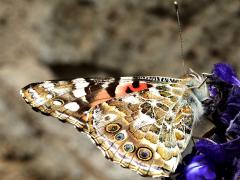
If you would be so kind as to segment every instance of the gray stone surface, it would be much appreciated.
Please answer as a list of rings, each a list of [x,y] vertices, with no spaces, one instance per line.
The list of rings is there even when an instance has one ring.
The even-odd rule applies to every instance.
[[[20,88],[32,82],[55,79],[95,76],[159,75],[178,76],[184,72],[182,64],[178,35],[178,31],[174,9],[170,1],[153,0],[149,1],[139,0],[50,0],[17,0],[0,0],[0,135],[0,178],[8,180],[17,179],[21,180],[30,179],[60,179],[103,180],[144,179],[133,172],[122,168],[105,159],[100,152],[90,141],[86,136],[79,133],[70,125],[59,123],[56,119],[44,116],[33,111],[23,101],[18,93]],[[199,72],[209,72],[212,68],[213,64],[221,61],[231,63],[240,73],[240,65],[239,61],[240,55],[240,1],[229,1],[225,0],[213,1],[200,1],[186,0],[181,2],[181,18],[183,25],[184,57],[186,65]]]

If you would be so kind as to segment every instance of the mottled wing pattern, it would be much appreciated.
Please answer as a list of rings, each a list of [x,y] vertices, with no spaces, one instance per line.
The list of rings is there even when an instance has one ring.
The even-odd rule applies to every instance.
[[[106,157],[126,167],[136,171],[140,174],[146,176],[158,177],[163,176],[167,177],[172,172],[174,172],[181,157],[181,153],[186,147],[190,138],[193,121],[197,118],[197,110],[200,106],[198,101],[193,94],[191,89],[185,84],[189,82],[189,78],[183,79],[178,79],[155,76],[153,77],[127,77],[116,79],[112,78],[102,79],[89,79],[81,78],[70,81],[47,81],[40,83],[31,84],[22,89],[21,94],[26,101],[35,109],[45,114],[53,116],[63,121],[66,121],[74,125],[78,129],[87,133],[104,153]]]
[[[30,104],[34,110],[39,111],[46,115],[50,115],[56,117],[64,122],[66,121],[75,125],[79,129],[86,129],[86,123],[88,120],[88,113],[89,109],[93,107],[114,97],[119,97],[129,93],[139,91],[148,88],[152,86],[150,83],[130,77],[125,77],[121,78],[107,78],[103,79],[91,78],[80,78],[69,81],[46,81],[38,83],[33,83],[23,88],[20,92],[26,102]]]
[[[158,177],[163,176],[168,177],[170,173],[175,171],[181,157],[181,154],[186,147],[190,139],[194,116],[190,101],[191,97],[191,94],[184,85],[172,83],[164,83],[166,84],[155,85],[148,89],[138,92],[131,93],[119,98],[115,98],[100,104],[93,108],[91,112],[91,121],[89,122],[90,128],[89,134],[100,148],[105,152],[105,156],[115,162],[119,163],[124,167],[126,167],[136,171],[143,176],[149,176]]]

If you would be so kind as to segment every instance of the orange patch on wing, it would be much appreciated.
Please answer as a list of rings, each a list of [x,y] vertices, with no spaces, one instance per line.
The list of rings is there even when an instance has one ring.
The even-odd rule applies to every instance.
[[[137,91],[141,91],[148,88],[147,84],[145,83],[139,83],[139,87],[136,88],[135,89],[131,83],[128,87],[134,92]]]
[[[140,82],[139,85],[139,87],[135,88],[133,87],[132,83],[128,83],[121,85],[120,85],[117,87],[115,92],[116,96],[116,97],[120,97],[127,94],[126,90],[129,88],[132,92],[136,92],[141,91],[148,88],[148,87],[147,83],[143,82]]]
[[[117,86],[117,87],[115,91],[116,97],[120,97],[126,95],[126,93],[127,95],[126,90],[128,86],[124,85],[121,85]]]
[[[91,104],[92,107],[104,102],[106,102],[106,101],[111,99],[110,95],[109,94],[106,90],[102,89],[104,90],[99,91],[94,99],[95,99]]]
[[[133,92],[136,92],[141,91],[148,88],[148,87],[147,83],[143,82],[140,82],[138,87],[136,88],[133,87],[132,83],[121,84],[116,87],[115,92],[115,97],[118,98],[123,96],[129,93],[126,92],[128,88]],[[91,104],[92,107],[104,102],[108,101],[109,100],[113,98],[109,95],[109,94],[105,89],[101,89],[103,90],[99,91],[94,99],[95,99]]]

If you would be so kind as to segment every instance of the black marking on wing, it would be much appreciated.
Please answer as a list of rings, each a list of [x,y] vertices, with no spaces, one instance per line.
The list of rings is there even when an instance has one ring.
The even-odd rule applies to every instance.
[[[133,88],[138,88],[140,84],[138,80],[135,80],[132,84]]]
[[[180,79],[171,78],[167,77],[155,76],[135,76],[133,79],[143,80],[149,82],[157,82],[155,83],[164,82],[169,82],[176,83],[180,81]]]
[[[133,91],[129,88],[131,87],[127,87],[126,92],[127,93],[132,93]]]
[[[50,113],[45,112],[41,111],[39,111],[41,110],[36,107],[32,107],[32,108],[35,112],[39,112],[44,115],[49,116],[50,116]]]
[[[90,84],[86,87],[84,89],[87,95],[88,94],[89,94],[93,91],[94,91],[95,88],[96,90],[96,85],[94,81],[90,79],[85,80]]]
[[[115,97],[116,96],[115,92],[116,88],[119,84],[120,78],[116,78],[115,81],[115,82],[110,83],[106,89],[106,90],[110,96],[111,97]]]
[[[147,84],[147,88],[150,88],[154,86],[150,84]]]
[[[89,84],[88,86],[84,88],[85,92],[86,92],[86,96],[85,96],[87,101],[90,102],[92,102],[93,98],[94,100],[94,95],[98,93],[96,92],[101,89],[102,89],[102,88],[101,84],[103,83],[95,83],[97,82],[92,79],[87,79],[87,81]]]
[[[73,101],[76,102],[81,108],[80,109],[81,111],[80,112],[88,111],[91,107],[89,104],[90,103],[85,102],[78,98]]]

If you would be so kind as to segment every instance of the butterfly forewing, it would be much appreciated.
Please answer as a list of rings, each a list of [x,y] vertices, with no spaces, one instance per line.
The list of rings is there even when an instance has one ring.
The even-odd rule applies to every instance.
[[[82,128],[85,126],[87,119],[86,115],[89,109],[93,107],[114,97],[124,96],[125,94],[130,93],[134,91],[139,91],[147,88],[152,85],[143,81],[137,81],[130,77],[125,77],[120,79],[110,78],[101,79],[81,78],[76,79],[69,81],[47,81],[39,83],[34,83],[27,86],[21,90],[21,94],[26,101],[28,103],[35,109],[33,110],[38,110],[45,114],[48,114],[63,120],[67,121],[76,125],[77,127]]]
[[[116,79],[112,78],[104,79],[87,79],[81,78],[70,81],[46,81],[42,83],[31,84],[22,89],[21,93],[25,100],[35,109],[40,110],[43,114],[48,114],[73,124],[78,128],[88,134],[100,148],[104,152],[105,156],[115,162],[119,163],[123,166],[136,171],[140,174],[146,176],[160,177],[161,176],[168,177],[171,172],[174,172],[181,158],[181,154],[187,146],[189,140],[194,119],[198,116],[196,109],[202,108],[194,95],[187,85],[191,79],[188,78],[184,79],[157,77],[127,77]]]

